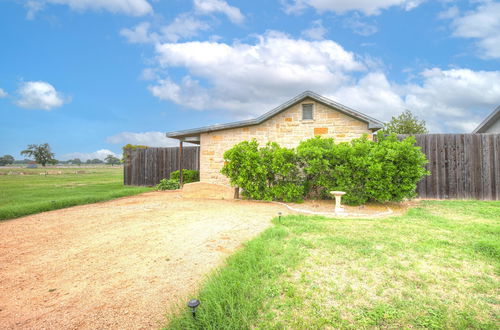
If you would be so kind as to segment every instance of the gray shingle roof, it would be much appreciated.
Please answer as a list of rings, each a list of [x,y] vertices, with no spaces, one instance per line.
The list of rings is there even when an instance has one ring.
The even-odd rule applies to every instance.
[[[500,118],[500,106],[498,106],[495,110],[486,117],[472,133],[484,133],[490,126],[496,122],[496,120]]]
[[[310,91],[306,91],[266,113],[254,119],[214,125],[191,129],[171,132],[167,132],[165,136],[172,138],[180,138],[197,135],[204,133],[228,129],[257,125],[278,114],[293,105],[302,101],[307,98],[310,98],[320,103],[322,103],[335,109],[342,113],[359,120],[368,123],[368,128],[374,131],[383,127],[383,123],[380,121],[341,104]]]

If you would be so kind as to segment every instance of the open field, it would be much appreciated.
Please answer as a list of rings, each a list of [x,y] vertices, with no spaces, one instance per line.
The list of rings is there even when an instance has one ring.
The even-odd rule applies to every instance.
[[[228,259],[226,265],[213,274],[196,297],[202,301],[195,321],[188,311],[170,316],[167,327],[173,329],[306,329],[343,328],[348,329],[371,328],[470,328],[497,329],[500,319],[500,202],[458,201],[423,201],[404,215],[381,219],[335,219],[313,216],[291,215],[273,220],[275,225],[247,244],[245,248]]]
[[[123,170],[121,166],[112,167],[108,166],[92,167],[81,167],[36,169],[16,168],[0,168],[0,220],[8,219],[50,210],[58,209],[76,205],[91,203],[140,193],[151,190],[151,188],[123,186]]]

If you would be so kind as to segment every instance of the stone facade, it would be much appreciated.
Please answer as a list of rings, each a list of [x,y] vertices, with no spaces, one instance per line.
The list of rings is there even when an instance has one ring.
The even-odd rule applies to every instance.
[[[220,171],[223,165],[223,153],[239,142],[255,138],[262,147],[269,141],[277,142],[280,146],[290,148],[296,147],[300,142],[318,135],[325,137],[333,137],[336,142],[344,142],[360,137],[364,134],[372,135],[372,131],[368,129],[368,124],[311,99],[307,98],[258,125],[223,130],[200,134],[200,181],[227,185],[229,181]],[[302,120],[302,104],[313,104],[313,120]]]

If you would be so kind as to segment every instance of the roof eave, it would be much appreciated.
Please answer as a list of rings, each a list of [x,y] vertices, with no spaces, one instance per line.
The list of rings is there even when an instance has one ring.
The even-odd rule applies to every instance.
[[[489,128],[494,121],[500,118],[500,106],[496,106],[498,107],[490,113],[478,126],[472,133],[474,134],[481,133],[482,133]]]

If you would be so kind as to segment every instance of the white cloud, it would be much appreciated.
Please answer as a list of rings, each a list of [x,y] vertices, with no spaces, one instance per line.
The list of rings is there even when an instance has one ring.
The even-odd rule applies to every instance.
[[[205,14],[220,13],[224,14],[228,17],[230,21],[234,23],[239,24],[243,22],[245,18],[244,16],[238,8],[230,5],[226,1],[220,0],[194,0],[194,7],[196,12],[201,14]]]
[[[371,115],[380,120],[387,120],[395,114],[403,111],[405,107],[405,103],[397,91],[397,87],[390,83],[384,73],[380,72],[374,72],[367,74],[358,80],[349,85],[342,86],[334,91],[329,96],[343,104]]]
[[[102,149],[94,152],[88,153],[76,152],[64,154],[59,158],[62,160],[68,160],[78,158],[82,161],[85,161],[89,159],[98,159],[103,160],[109,155],[111,155],[118,158],[121,158],[121,155],[106,149]]]
[[[56,89],[49,83],[41,81],[30,81],[28,82],[23,82],[17,91],[18,97],[15,102],[18,106],[29,109],[51,110],[53,108],[59,107],[71,100],[65,99],[61,93],[56,91]]]
[[[158,69],[154,68],[146,68],[142,70],[140,77],[140,79],[145,80],[151,80],[160,79],[160,78],[158,74]]]
[[[451,19],[455,18],[459,16],[459,10],[457,6],[452,6],[443,11],[438,14],[438,18],[441,19]]]
[[[179,145],[179,141],[175,139],[167,138],[164,132],[151,132],[136,133],[130,132],[122,132],[107,138],[106,140],[108,143],[124,145],[128,144],[139,145],[145,145],[151,147],[171,147]]]
[[[151,93],[159,99],[172,102],[191,109],[204,110],[211,109],[228,112],[234,118],[250,118],[262,114],[303,91],[311,90],[379,119],[387,120],[409,108],[427,122],[432,132],[458,132],[467,131],[482,120],[484,116],[500,103],[500,71],[475,71],[468,69],[453,69],[447,70],[436,68],[425,70],[416,75],[412,74],[412,83],[398,84],[390,81],[384,71],[384,66],[368,57],[358,57],[331,40],[313,41],[297,39],[275,32],[271,32],[257,37],[255,43],[241,43],[193,42],[160,44],[156,46],[158,68],[168,75],[156,71],[155,83],[149,86]],[[180,68],[187,71],[187,75],[177,80],[167,74],[170,68]]]
[[[351,11],[358,11],[362,12],[366,15],[376,15],[380,14],[381,10],[387,9],[394,6],[398,6],[403,8],[406,10],[412,10],[426,0],[334,0],[336,1],[328,0],[281,0],[286,13],[300,13],[310,6],[320,12],[329,11],[335,12],[340,14]]]
[[[43,9],[44,5],[44,3],[40,1],[30,0],[24,4],[24,5],[27,10],[26,18],[29,20],[31,20],[35,18],[37,12],[41,11]]]
[[[46,4],[65,5],[69,6],[73,10],[79,11],[94,10],[102,10],[132,16],[142,16],[153,12],[151,5],[145,0],[30,0],[25,5],[28,9],[27,18],[30,19],[34,18],[35,14],[43,8]]]
[[[320,92],[337,87],[349,79],[347,72],[364,70],[364,66],[352,53],[345,50],[338,44],[330,40],[318,41],[297,40],[276,32],[270,32],[263,36],[259,36],[256,44],[235,43],[231,45],[217,42],[195,42],[158,44],[156,48],[158,64],[163,68],[184,67],[190,73],[179,81],[174,81],[168,78],[159,79],[158,84],[150,86],[151,93],[161,99],[167,100],[196,109],[219,108],[232,110],[243,115],[263,111],[278,99],[285,100],[292,93],[297,93],[307,89],[312,89]],[[255,108],[256,104],[267,107]],[[201,80],[208,82],[202,84]],[[268,102],[274,98],[274,102]]]
[[[354,13],[351,17],[346,18],[343,23],[344,27],[350,29],[355,33],[364,36],[368,36],[373,34],[377,32],[378,30],[377,26],[368,23],[363,21],[358,13]]]
[[[182,39],[191,38],[197,36],[200,31],[208,30],[211,27],[206,23],[197,19],[188,13],[184,13],[177,16],[171,23],[160,28],[158,32],[151,31],[151,24],[148,22],[143,22],[138,24],[131,29],[125,28],[120,31],[120,34],[126,38],[131,43],[153,43],[169,41],[170,42],[176,42]]]
[[[173,22],[168,25],[161,28],[162,35],[166,41],[177,42],[178,40],[193,37],[197,35],[199,31],[207,30],[211,27],[206,23],[194,18],[191,14],[185,13],[176,17]]]
[[[0,89],[0,98],[4,98],[8,96],[8,93],[6,92],[1,88]]]
[[[322,40],[327,32],[327,29],[323,27],[322,20],[316,20],[312,22],[312,24],[311,28],[304,30],[301,34],[306,37],[313,40]]]
[[[150,29],[151,25],[149,22],[142,22],[133,27],[132,29],[124,28],[120,30],[120,34],[126,38],[127,38],[128,42],[133,43],[153,43],[157,41],[159,35],[150,33]]]
[[[438,68],[433,68],[421,72],[422,84],[410,84],[405,87],[405,102],[407,107],[427,117],[433,126],[440,130],[462,130],[466,127],[477,126],[489,111],[500,103],[500,71],[474,71],[467,69],[442,70]]]
[[[480,50],[479,56],[483,58],[500,58],[500,2],[487,2],[477,7],[475,11],[471,11],[460,17],[456,17],[452,22],[452,26],[454,30],[453,35],[456,37],[478,39],[477,44]]]
[[[409,109],[420,118],[425,120],[431,132],[471,132],[500,101],[500,71],[474,71],[467,69],[460,69],[444,70],[437,68],[422,71],[419,76],[419,82],[402,85],[391,83],[383,73],[369,73],[351,85],[341,87],[329,96],[338,101],[382,120],[389,120],[391,116],[401,113],[405,109]]]

